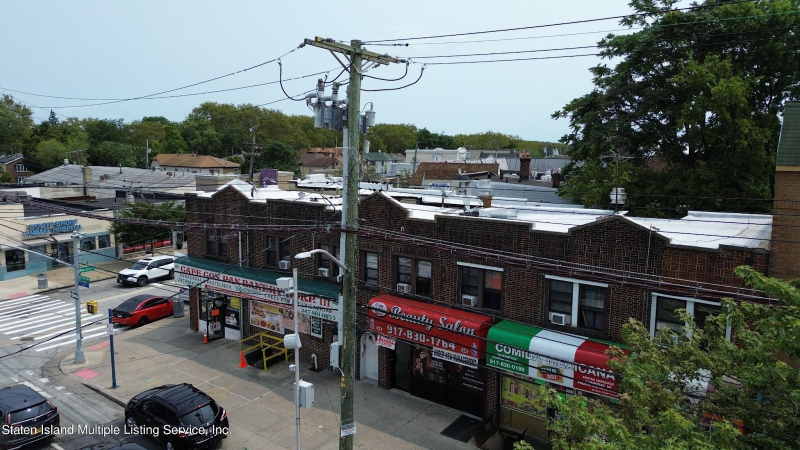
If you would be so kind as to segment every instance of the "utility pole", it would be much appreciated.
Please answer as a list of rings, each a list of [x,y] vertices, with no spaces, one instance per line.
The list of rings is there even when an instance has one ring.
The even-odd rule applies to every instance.
[[[356,330],[355,268],[357,264],[358,194],[360,163],[361,155],[359,150],[360,116],[360,97],[362,73],[362,63],[364,59],[377,65],[406,62],[396,58],[362,50],[360,40],[352,40],[350,45],[341,44],[332,40],[317,37],[313,40],[305,39],[304,44],[314,46],[345,55],[350,62],[349,69],[350,79],[348,89],[347,127],[348,131],[346,170],[344,174],[344,224],[342,232],[345,236],[344,255],[344,265],[352,269],[344,272],[343,277],[342,340],[340,341],[342,354],[340,365],[342,373],[341,384],[341,408],[339,450],[353,450],[353,436],[355,432],[354,401]]]
[[[250,160],[249,177],[248,181],[252,184],[253,180],[253,169],[254,157],[256,150],[261,150],[263,146],[261,143],[256,143],[255,132],[257,128],[257,125],[254,125],[250,130],[253,136],[253,140],[252,143],[244,143],[243,145],[251,147],[250,156]]]
[[[82,345],[81,313],[80,306],[80,264],[79,260],[80,242],[80,233],[74,230],[72,235],[73,243],[73,252],[74,284],[75,301],[76,331],[76,347],[74,361],[75,364],[85,363],[85,357]]]

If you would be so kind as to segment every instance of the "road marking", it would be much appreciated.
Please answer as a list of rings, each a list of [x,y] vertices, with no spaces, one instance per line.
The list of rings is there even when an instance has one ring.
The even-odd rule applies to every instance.
[[[51,443],[51,446],[56,449],[59,450],[64,450],[64,448],[55,443]]]
[[[61,328],[67,325],[67,329],[60,330],[55,332],[42,335],[36,337],[37,340],[41,340],[48,337],[57,335],[63,332],[74,330],[74,328],[70,328],[69,325],[75,319],[71,318],[68,318],[57,321],[60,322],[66,322],[52,327],[41,329],[31,333],[21,336],[14,337],[9,339],[18,339],[24,337],[28,337],[36,335],[39,333],[50,330],[50,329]],[[81,317],[81,321],[82,320],[94,317],[95,316],[85,314]],[[84,323],[83,326],[87,326],[91,324],[88,323]],[[53,323],[57,323],[55,320]]]
[[[17,310],[17,311],[1,313],[6,318],[2,321],[7,322],[16,319],[28,317],[32,315],[38,314],[55,309],[62,308],[69,306],[59,301],[50,304],[45,307],[38,307],[27,309]]]
[[[41,296],[43,297],[24,299],[26,300],[20,300],[6,301],[0,302],[0,310],[12,309],[27,304],[34,304],[38,301],[41,302],[50,301],[54,301],[59,300],[54,298],[52,299],[48,296]]]
[[[32,389],[38,393],[46,398],[50,398],[53,396],[48,393],[42,389],[36,386],[28,381],[25,381],[21,383],[21,384],[31,388]]]
[[[19,328],[25,328],[29,327],[34,324],[45,321],[50,321],[64,317],[63,315],[58,312],[54,312],[52,313],[48,313],[42,316],[43,318],[36,320],[30,321],[26,321],[18,325],[7,327],[2,327],[6,330],[15,330]],[[12,334],[12,332],[4,333],[5,335]],[[60,312],[66,312],[65,310]]]
[[[48,296],[42,296],[38,294],[34,294],[29,296],[20,298],[15,298],[13,301],[11,300],[0,302],[0,305],[6,305],[26,302],[36,298],[48,298]]]
[[[55,300],[48,300],[41,303],[31,305],[29,304],[14,305],[13,307],[4,308],[0,308],[0,314],[9,314],[24,313],[29,311],[39,310],[47,306],[59,304],[66,304],[61,300],[53,299]],[[27,308],[25,307],[30,306]]]
[[[49,379],[45,377],[46,378],[41,378],[37,380],[45,384],[49,382]]]
[[[9,378],[13,381],[11,382],[17,383],[19,382],[19,378],[15,377],[11,377]]]
[[[91,338],[101,336],[107,336],[106,329],[104,325],[103,327],[99,327],[82,330],[86,333],[102,330],[102,332],[91,334],[83,334],[83,342]],[[36,351],[38,352],[58,347],[69,345],[75,345],[75,342],[71,341],[64,342],[42,347],[37,346]],[[42,342],[42,344],[65,339],[74,339],[75,334],[73,333],[69,335]],[[120,333],[125,331],[131,327],[126,327],[124,328],[115,328],[115,333]]]

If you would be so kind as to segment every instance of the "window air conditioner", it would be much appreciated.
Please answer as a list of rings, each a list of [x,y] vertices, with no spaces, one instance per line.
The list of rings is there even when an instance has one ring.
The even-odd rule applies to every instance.
[[[555,313],[551,312],[549,315],[550,322],[556,325],[571,325],[571,316],[566,314],[559,313]]]
[[[473,295],[468,295],[464,294],[466,295],[462,295],[461,299],[462,301],[462,305],[473,307],[475,307],[477,303],[477,297]]]
[[[325,277],[329,277],[330,268],[318,268],[318,276]]]
[[[279,269],[283,270],[287,270],[290,269],[290,261],[284,260],[282,260],[278,262],[278,265]]]
[[[398,283],[397,286],[397,291],[401,293],[410,293],[411,286],[407,283]]]

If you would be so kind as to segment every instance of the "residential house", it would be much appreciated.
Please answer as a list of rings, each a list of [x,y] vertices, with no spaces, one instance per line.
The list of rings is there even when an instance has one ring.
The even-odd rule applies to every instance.
[[[150,168],[166,172],[173,173],[176,177],[180,173],[214,174],[219,175],[230,174],[234,175],[240,173],[240,164],[234,162],[208,155],[188,154],[160,154],[151,159]]]
[[[36,174],[26,166],[24,162],[24,156],[20,153],[9,155],[0,155],[0,165],[5,173],[9,174],[12,183],[18,184],[22,184],[26,178]]]
[[[336,147],[334,148],[321,148],[301,149],[299,152],[301,163],[300,169],[302,179],[311,174],[321,174],[334,175],[341,172],[343,165],[342,147]]]
[[[499,163],[472,163],[464,161],[454,161],[452,162],[426,162],[420,163],[410,181],[410,186],[414,187],[454,189],[470,185],[471,180],[475,178],[490,178],[499,174]]]

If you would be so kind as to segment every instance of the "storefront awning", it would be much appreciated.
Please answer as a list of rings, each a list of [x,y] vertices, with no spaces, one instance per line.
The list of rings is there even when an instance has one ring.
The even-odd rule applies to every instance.
[[[483,315],[387,295],[381,295],[369,300],[369,329],[383,335],[431,347],[434,358],[440,359],[475,368],[485,353],[485,339],[491,325],[491,318]]]
[[[503,321],[490,328],[488,335],[487,358],[486,365],[572,388],[613,398],[618,398],[616,377],[607,365],[609,357],[605,352],[612,345],[577,336],[533,327],[509,321]]]
[[[192,287],[196,287],[248,299],[257,300],[280,305],[292,305],[293,298],[277,286],[276,279],[290,275],[283,273],[237,266],[203,259],[188,257],[180,257],[175,260],[175,280],[179,283]],[[338,307],[339,285],[315,280],[298,279],[298,304],[300,313],[327,320],[336,321],[340,313]]]

